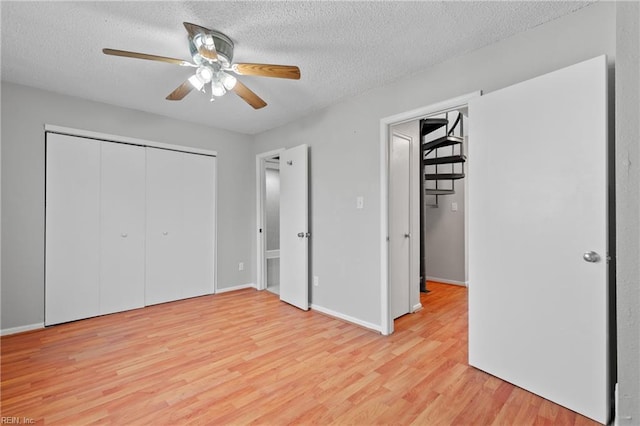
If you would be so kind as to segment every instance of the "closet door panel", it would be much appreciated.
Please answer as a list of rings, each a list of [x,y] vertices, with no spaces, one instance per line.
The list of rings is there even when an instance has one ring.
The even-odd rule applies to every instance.
[[[146,183],[147,195],[146,218],[146,268],[145,291],[145,304],[150,305],[180,299],[181,297],[180,285],[182,281],[183,261],[184,256],[181,252],[182,242],[182,193],[183,183],[181,153],[162,149],[146,148]]]
[[[100,274],[100,313],[105,314],[144,307],[145,247],[145,147],[115,143],[103,142],[101,146],[102,166],[101,181]]]
[[[46,179],[45,252],[46,259],[45,274],[45,324],[49,325],[99,315],[99,249],[100,169],[100,142],[76,137],[49,133],[47,137]]]
[[[183,248],[184,273],[182,283],[182,298],[212,294],[214,290],[214,240],[215,222],[214,218],[215,206],[215,172],[216,158],[204,155],[182,154],[183,166],[183,185],[183,229],[184,233]]]

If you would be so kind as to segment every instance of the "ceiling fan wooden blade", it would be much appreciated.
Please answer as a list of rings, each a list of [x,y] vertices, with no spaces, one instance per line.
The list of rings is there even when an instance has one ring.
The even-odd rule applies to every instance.
[[[165,98],[173,101],[181,100],[193,90],[193,85],[187,80],[186,80]]]
[[[190,38],[194,38],[197,34],[202,33],[208,33],[211,31],[210,30],[204,27],[194,24],[187,22],[183,22],[183,24],[188,33]]]
[[[252,91],[239,81],[237,81],[233,89],[236,94],[255,109],[259,109],[264,107],[268,104]]]
[[[208,59],[212,61],[218,61],[218,57],[217,52],[214,45],[212,44],[210,45],[202,45],[198,50],[199,53],[203,58]]]
[[[210,44],[202,44],[198,49],[198,53],[204,58],[213,61],[217,61],[218,57],[215,45],[212,37],[210,40]],[[182,22],[189,35],[189,38],[193,40],[197,34],[209,35],[211,34],[211,30],[188,22]]]
[[[292,79],[300,79],[300,69],[296,66],[267,64],[247,63],[237,63],[232,65],[232,70],[238,74],[243,75],[270,77]]]
[[[195,67],[196,65],[186,61],[174,58],[167,57],[161,56],[128,51],[107,48],[103,48],[103,54],[125,57],[158,61],[163,62],[174,64],[182,66],[188,66]]]

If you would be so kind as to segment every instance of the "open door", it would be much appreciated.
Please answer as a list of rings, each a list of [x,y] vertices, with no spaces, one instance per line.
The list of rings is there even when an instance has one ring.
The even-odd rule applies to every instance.
[[[470,102],[469,181],[469,364],[602,423],[607,423],[610,415],[609,347],[607,260],[607,65],[603,56],[476,98]]]
[[[412,141],[410,137],[393,132],[391,140],[390,153],[389,194],[389,270],[390,274],[389,287],[389,296],[391,317],[395,319],[410,312],[411,306],[409,288],[412,284],[410,271],[411,241],[411,215],[410,211],[411,205],[411,149]]]
[[[280,299],[303,310],[309,310],[308,254],[309,246],[308,211],[308,145],[301,145],[282,152],[280,156]]]

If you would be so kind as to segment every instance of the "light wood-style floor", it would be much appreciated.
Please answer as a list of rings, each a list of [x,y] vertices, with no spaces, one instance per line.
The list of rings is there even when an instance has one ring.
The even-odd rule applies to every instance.
[[[467,300],[465,288],[440,284],[430,284],[431,293],[422,294],[423,311],[397,319],[393,336],[386,336],[313,312],[303,312],[281,302],[271,292],[247,290],[192,299],[60,325],[43,330],[2,337],[1,415],[32,418],[39,424],[83,425],[88,424],[148,425],[169,424],[357,424],[480,425],[491,424],[518,425],[571,425],[594,424],[590,420],[473,368],[467,366]]]

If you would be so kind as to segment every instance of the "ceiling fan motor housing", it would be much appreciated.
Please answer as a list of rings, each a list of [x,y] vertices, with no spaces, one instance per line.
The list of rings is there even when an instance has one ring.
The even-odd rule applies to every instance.
[[[203,42],[197,38],[202,38],[207,34],[212,36],[218,56],[218,60],[220,61],[223,68],[227,68],[231,66],[233,55],[234,45],[231,39],[223,33],[213,30],[207,30],[206,34],[201,33],[192,38],[189,38],[189,46],[192,58],[199,65],[207,59],[202,58],[198,52],[198,48]]]

